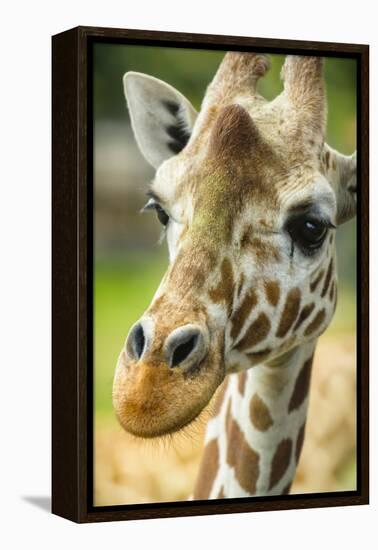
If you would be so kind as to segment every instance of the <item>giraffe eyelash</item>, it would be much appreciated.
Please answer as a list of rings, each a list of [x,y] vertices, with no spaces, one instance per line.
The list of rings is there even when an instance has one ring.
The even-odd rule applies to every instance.
[[[140,212],[143,213],[148,212],[152,210],[154,210],[158,213],[158,217],[160,222],[163,225],[157,245],[161,245],[166,237],[167,231],[168,226],[170,221],[170,217],[166,212],[155,199],[151,197],[141,210]],[[162,211],[167,217],[168,218],[166,223],[164,224],[161,220],[159,215],[159,208],[161,213]]]
[[[144,213],[154,209],[157,203],[156,202],[153,198],[150,198],[140,211],[140,213]]]
[[[167,233],[167,229],[168,225],[164,227],[163,227],[161,231],[160,236],[157,243],[159,245],[161,245],[164,241],[166,237]]]

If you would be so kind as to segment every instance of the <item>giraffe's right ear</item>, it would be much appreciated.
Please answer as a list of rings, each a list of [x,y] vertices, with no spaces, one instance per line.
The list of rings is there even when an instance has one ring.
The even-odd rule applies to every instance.
[[[128,72],[123,76],[124,91],[128,106],[133,130],[138,145],[145,158],[154,168],[158,168],[162,162],[181,151],[188,142],[197,114],[190,102],[179,92],[171,86],[156,78],[138,72]]]
[[[357,162],[356,151],[353,155],[349,156],[342,155],[336,152],[336,169],[338,173],[338,184],[336,189],[337,193],[337,224],[339,225],[351,219],[356,215],[357,193]]]

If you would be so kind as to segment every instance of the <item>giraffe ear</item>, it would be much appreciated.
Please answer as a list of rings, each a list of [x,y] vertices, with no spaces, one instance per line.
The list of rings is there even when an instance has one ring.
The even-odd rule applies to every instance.
[[[344,223],[354,217],[356,213],[357,197],[357,161],[356,152],[350,156],[345,156],[340,154],[336,154],[336,158],[337,168],[339,175],[336,192],[337,192],[337,224],[339,225]]]
[[[197,113],[189,101],[173,87],[158,79],[141,73],[129,72],[123,76],[124,91],[128,106],[133,130],[138,145],[145,158],[154,168],[158,168],[162,162],[178,153],[184,148],[188,141],[197,116]]]

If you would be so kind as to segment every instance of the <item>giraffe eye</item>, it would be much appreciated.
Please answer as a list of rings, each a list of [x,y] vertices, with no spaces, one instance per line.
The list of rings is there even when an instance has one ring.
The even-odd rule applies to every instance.
[[[150,199],[147,203],[142,210],[143,211],[154,209],[156,212],[158,219],[163,226],[167,226],[168,223],[170,218],[166,211],[161,207],[159,203],[158,203],[154,201],[156,200]]]
[[[290,220],[287,226],[287,230],[294,244],[298,246],[305,254],[310,255],[320,248],[324,241],[329,228],[333,227],[330,223],[323,220],[307,216],[303,216]]]
[[[167,225],[169,221],[169,217],[165,210],[158,204],[155,204],[155,210],[158,218],[160,222],[163,226],[167,226]]]

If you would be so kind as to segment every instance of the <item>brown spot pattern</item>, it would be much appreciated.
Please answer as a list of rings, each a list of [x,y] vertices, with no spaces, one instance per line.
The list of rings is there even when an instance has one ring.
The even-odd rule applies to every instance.
[[[282,478],[286,471],[290,463],[292,448],[292,443],[291,439],[283,439],[278,446],[272,460],[270,477],[269,490],[273,488]]]
[[[222,486],[219,491],[217,497],[217,499],[223,499],[225,498],[224,487]]]
[[[305,431],[305,424],[303,424],[298,433],[296,443],[295,456],[297,465],[298,464],[300,456],[304,441]]]
[[[332,274],[333,266],[333,259],[331,259],[326,275],[324,282],[323,289],[321,295],[321,297],[324,297],[328,289],[330,282]]]
[[[310,303],[303,307],[303,308],[295,325],[294,330],[297,330],[301,325],[309,316],[315,308],[315,304],[314,303]]]
[[[203,456],[199,473],[193,495],[193,498],[199,500],[208,499],[219,467],[219,454],[218,443],[216,439],[209,442],[206,446]]]
[[[228,258],[224,258],[221,265],[221,279],[218,285],[214,288],[209,290],[209,296],[213,302],[218,303],[225,302],[229,314],[231,313],[233,298],[234,287],[234,283],[233,272],[231,264]]]
[[[311,323],[309,324],[304,333],[307,336],[315,332],[320,326],[323,322],[326,314],[325,309],[321,309],[317,314]]]
[[[252,423],[254,427],[260,431],[265,431],[269,429],[273,424],[273,420],[271,416],[270,412],[267,406],[264,402],[258,395],[259,394],[254,394],[250,402],[250,418]]]
[[[300,407],[305,399],[308,393],[311,373],[311,369],[312,363],[313,358],[311,356],[304,364],[299,374],[295,383],[294,389],[289,403],[288,411],[290,412]]]
[[[273,306],[277,306],[279,300],[280,294],[280,290],[279,285],[277,281],[266,281],[264,287],[265,285],[265,291],[268,302]]]
[[[230,416],[228,424],[227,435],[227,463],[234,468],[235,476],[238,482],[243,489],[250,494],[254,494],[256,490],[256,485],[259,473],[259,456],[247,443],[236,421]]]
[[[247,378],[247,373],[245,370],[237,375],[238,377],[238,390],[242,397],[244,394]]]
[[[231,338],[234,339],[238,336],[248,316],[257,303],[258,302],[256,293],[252,288],[247,294],[244,298],[239,308],[232,317],[232,321]]]
[[[310,288],[311,292],[314,292],[316,289],[322,278],[324,274],[324,270],[321,270],[317,276],[314,280],[314,281],[310,283]]]
[[[299,311],[301,295],[298,288],[294,288],[290,290],[287,296],[284,308],[281,317],[280,323],[276,333],[276,336],[281,338],[285,336],[288,332],[292,326],[296,319]]]
[[[265,313],[260,313],[256,320],[252,323],[246,332],[244,336],[237,346],[238,349],[242,351],[251,348],[259,343],[265,339],[269,332],[271,325],[270,321]]]

